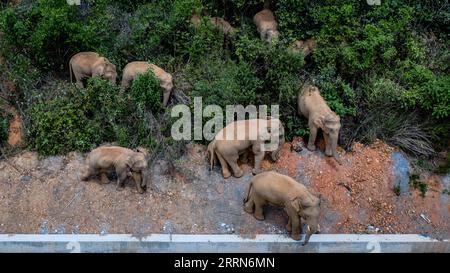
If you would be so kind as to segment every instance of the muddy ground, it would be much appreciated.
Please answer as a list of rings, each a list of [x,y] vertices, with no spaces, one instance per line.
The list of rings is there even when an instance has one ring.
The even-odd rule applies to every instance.
[[[152,162],[150,180],[151,184],[146,194],[138,194],[133,184],[129,182],[124,191],[116,191],[114,182],[106,185],[100,184],[94,179],[87,182],[80,181],[79,176],[83,169],[84,155],[77,153],[62,156],[39,159],[36,153],[26,151],[0,162],[0,233],[95,233],[99,234],[116,233],[145,234],[151,233],[222,234],[239,234],[247,236],[258,234],[286,234],[285,227],[288,218],[282,209],[273,207],[266,208],[266,221],[258,221],[242,210],[242,201],[248,184],[252,177],[251,171],[252,161],[247,164],[241,164],[246,174],[241,178],[223,179],[218,165],[211,172],[207,162],[205,145],[190,145],[185,155],[171,164],[163,160]],[[343,165],[339,165],[331,158],[325,157],[321,151],[311,152],[305,149],[302,139],[298,138],[284,146],[280,160],[273,164],[268,156],[262,165],[264,170],[275,170],[291,176],[322,196],[322,213],[320,223],[323,233],[412,233],[427,234],[436,238],[450,238],[450,195],[443,193],[444,189],[450,189],[450,176],[442,177],[427,173],[421,174],[421,179],[427,183],[429,188],[425,196],[421,196],[419,191],[408,187],[408,160],[403,154],[380,142],[367,146],[356,143],[352,152],[341,151]],[[399,185],[402,193],[398,197],[393,190],[395,185]]]

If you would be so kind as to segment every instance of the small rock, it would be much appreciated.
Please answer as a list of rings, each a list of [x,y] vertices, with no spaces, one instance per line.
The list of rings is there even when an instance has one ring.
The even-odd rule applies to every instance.
[[[370,234],[377,234],[380,230],[380,229],[371,225],[367,226],[367,232]]]
[[[223,194],[224,190],[224,186],[221,182],[221,184],[218,184],[216,187],[216,189],[219,194]]]
[[[39,229],[39,233],[42,234],[46,234],[50,233],[48,231],[48,222],[46,221],[44,221],[41,225]]]
[[[21,182],[25,183],[29,183],[32,179],[32,177],[28,175],[23,175],[25,176],[22,176],[20,180],[21,180]]]

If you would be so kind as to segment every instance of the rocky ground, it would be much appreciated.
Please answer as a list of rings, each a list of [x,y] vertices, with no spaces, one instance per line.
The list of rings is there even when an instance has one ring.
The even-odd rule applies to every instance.
[[[242,210],[242,200],[251,177],[252,160],[247,164],[241,164],[246,174],[241,178],[222,179],[219,165],[210,172],[206,157],[206,147],[201,145],[190,145],[185,155],[172,163],[161,160],[152,163],[149,190],[143,194],[139,194],[130,182],[124,191],[116,191],[114,183],[101,185],[94,179],[87,182],[80,181],[79,176],[83,169],[83,155],[76,153],[62,156],[39,159],[36,153],[26,151],[0,162],[0,233],[95,233],[99,234],[116,233],[144,234],[155,233],[225,234],[232,233],[248,236],[266,233],[285,233],[286,215],[282,209],[274,207],[266,208],[266,221],[258,221]],[[351,152],[341,151],[343,165],[339,165],[331,158],[326,158],[321,151],[311,152],[305,149],[302,139],[298,138],[284,146],[280,160],[273,164],[267,157],[263,164],[264,170],[275,170],[288,175],[305,184],[313,191],[322,195],[321,233],[414,233],[427,234],[436,238],[450,238],[450,195],[443,193],[444,189],[450,189],[450,175],[442,177],[428,173],[422,173],[420,179],[428,185],[428,190],[424,198],[419,191],[408,187],[409,173],[408,159],[401,153],[381,142],[366,146],[356,143]],[[398,197],[393,189],[397,184],[401,190]]]

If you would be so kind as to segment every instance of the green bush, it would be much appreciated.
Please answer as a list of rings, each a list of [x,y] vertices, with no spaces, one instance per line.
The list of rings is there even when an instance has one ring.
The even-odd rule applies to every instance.
[[[115,142],[120,145],[128,147],[145,146],[151,148],[158,146],[154,138],[159,137],[161,142],[165,140],[160,131],[166,131],[167,124],[154,118],[151,112],[144,108],[131,96],[123,92],[119,87],[112,85],[107,81],[99,78],[90,78],[86,89],[79,89],[71,85],[66,85],[65,90],[51,98],[42,97],[31,105],[28,114],[30,118],[27,138],[31,148],[36,150],[43,155],[63,154],[72,151],[87,151],[105,142]],[[146,83],[144,76],[139,82]],[[164,121],[164,117],[159,119]]]
[[[0,148],[7,140],[8,136],[8,132],[10,117],[7,113],[2,110],[0,110]]]
[[[66,62],[72,54],[82,50],[91,48],[100,43],[99,38],[102,36],[97,35],[95,27],[90,24],[84,23],[77,15],[78,6],[68,5],[66,1],[58,0],[40,0],[33,4],[28,6],[21,6],[14,8],[10,7],[2,11],[0,15],[0,30],[5,33],[5,39],[12,44],[41,68],[46,69],[54,69],[58,70],[65,69]]]
[[[90,119],[84,111],[84,107],[82,97],[78,101],[73,98],[56,98],[50,101],[38,103],[31,108],[29,114],[31,120],[30,125],[28,139],[32,149],[36,149],[41,155],[53,155],[65,153],[76,150],[85,152],[91,149],[101,142],[101,138],[103,129],[100,123]]]
[[[258,92],[262,82],[254,75],[250,66],[245,63],[241,63],[237,64],[231,61],[225,61],[218,59],[209,59],[202,62],[195,71],[191,71],[194,84],[191,95],[193,97],[203,97],[203,105],[220,105],[224,110],[226,105],[245,105],[254,104],[258,99]]]
[[[131,89],[131,94],[138,106],[142,109],[148,109],[154,112],[158,112],[162,110],[162,91],[158,80],[152,70],[146,71],[146,73],[138,75],[136,79],[133,81]]]
[[[57,82],[68,80],[67,62],[73,54],[80,51],[96,51],[109,58],[117,67],[119,75],[127,62],[138,60],[164,64],[166,69],[175,75],[176,100],[190,103],[187,97],[202,96],[204,104],[280,105],[280,112],[288,140],[295,136],[308,134],[307,121],[298,115],[296,98],[301,86],[308,80],[316,84],[331,107],[342,118],[341,144],[356,140],[367,142],[380,138],[416,155],[435,155],[432,150],[446,148],[450,135],[449,113],[450,101],[449,71],[450,45],[448,37],[448,3],[401,0],[383,1],[381,5],[370,6],[364,1],[345,0],[307,1],[277,0],[270,3],[281,32],[280,40],[272,45],[261,41],[252,20],[253,15],[262,9],[265,0],[239,0],[225,1],[193,0],[131,1],[86,0],[79,6],[68,6],[64,0],[40,0],[36,1],[24,1],[17,7],[2,5],[0,12],[0,31],[5,34],[0,41],[0,54],[7,58],[6,65],[0,68],[3,77],[17,84],[22,94],[16,103],[30,115],[25,121],[33,147],[46,154],[62,153],[73,149],[84,150],[105,141],[113,141],[130,146],[141,144],[154,147],[167,142],[169,121],[167,114],[160,111],[161,91],[153,76],[146,75],[135,81],[133,88],[127,94],[99,79],[92,79],[86,89],[79,90]],[[315,38],[318,47],[304,60],[302,54],[294,54],[287,50],[293,40]],[[238,30],[234,37],[226,37],[210,25],[209,16],[224,17]],[[189,21],[194,9],[203,17],[199,28],[193,28]],[[75,115],[80,115],[79,120],[73,120]],[[58,124],[53,131],[51,123]],[[102,129],[95,134],[91,133],[98,128]]]

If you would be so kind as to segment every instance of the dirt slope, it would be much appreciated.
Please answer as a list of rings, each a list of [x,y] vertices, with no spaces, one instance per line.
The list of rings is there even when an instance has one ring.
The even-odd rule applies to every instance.
[[[211,172],[207,163],[205,146],[200,145],[190,145],[186,155],[172,165],[162,160],[155,161],[151,169],[151,189],[142,195],[138,194],[130,182],[124,191],[115,191],[115,184],[101,185],[94,180],[83,182],[78,179],[83,167],[83,155],[75,153],[62,157],[51,157],[39,160],[36,153],[26,152],[0,162],[0,233],[128,233],[137,234],[160,233],[233,233],[247,235],[266,233],[285,233],[286,215],[282,209],[273,207],[266,208],[266,221],[258,221],[242,210],[242,203],[247,185],[252,178],[251,169],[252,161],[242,166],[246,174],[241,178],[222,179],[219,165]],[[417,190],[409,190],[399,196],[395,195],[393,188],[407,173],[399,173],[394,155],[400,154],[381,142],[368,147],[356,143],[352,152],[342,155],[343,165],[338,165],[333,159],[324,157],[322,151],[311,152],[304,148],[303,142],[300,138],[285,144],[279,162],[273,163],[268,158],[262,163],[265,170],[273,169],[293,177],[323,196],[321,222],[322,233],[422,233],[431,235],[437,238],[450,237],[450,195],[442,194],[444,178],[427,174],[421,175],[431,188],[423,199]],[[421,213],[432,221],[428,224],[419,214]]]

